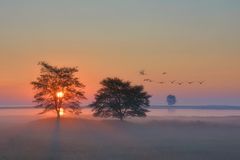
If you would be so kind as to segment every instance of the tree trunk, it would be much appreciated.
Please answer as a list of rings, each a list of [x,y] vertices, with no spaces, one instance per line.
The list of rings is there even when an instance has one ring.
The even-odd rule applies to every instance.
[[[60,107],[58,106],[60,106],[58,102],[56,101],[55,105],[55,109],[57,113],[57,119],[60,119]]]
[[[124,118],[124,114],[120,108],[119,114],[119,118],[122,122]]]
[[[124,120],[124,116],[122,114],[120,117],[121,122],[122,121]]]
[[[57,110],[57,119],[60,119],[60,110]]]

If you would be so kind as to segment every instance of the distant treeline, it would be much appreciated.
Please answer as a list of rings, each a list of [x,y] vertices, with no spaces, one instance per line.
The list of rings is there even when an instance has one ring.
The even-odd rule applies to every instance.
[[[214,110],[214,109],[219,110],[240,110],[240,106],[232,106],[216,105],[204,105],[200,106],[202,105],[190,106],[172,106],[156,105],[152,105],[148,108],[153,109],[199,109]],[[3,106],[1,107],[0,105],[0,109],[37,109],[33,106],[11,106],[13,107],[9,106],[5,107]],[[87,106],[83,106],[80,108],[88,108],[89,106],[85,105]]]
[[[158,105],[151,105],[150,109],[151,108],[156,109],[170,109],[168,108],[175,109],[203,109],[214,110],[212,109],[221,110],[240,110],[240,106],[235,106],[219,105],[195,105],[189,106],[185,105],[184,107],[184,105],[174,106]]]
[[[32,109],[36,107],[33,106],[0,106],[0,109]]]

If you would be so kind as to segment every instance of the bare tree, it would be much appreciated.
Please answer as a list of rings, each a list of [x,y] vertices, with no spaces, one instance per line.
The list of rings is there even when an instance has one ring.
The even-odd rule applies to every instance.
[[[59,119],[60,113],[61,109],[65,109],[71,112],[76,114],[80,113],[80,104],[81,100],[86,99],[82,90],[85,86],[81,83],[80,83],[78,78],[74,75],[74,74],[79,71],[77,67],[60,67],[49,65],[48,63],[44,62],[40,62],[39,65],[41,66],[40,75],[35,81],[31,82],[32,86],[33,84],[33,89],[36,91],[33,102],[37,103],[37,107],[41,107],[45,110],[41,113],[44,113],[51,110],[55,110]]]

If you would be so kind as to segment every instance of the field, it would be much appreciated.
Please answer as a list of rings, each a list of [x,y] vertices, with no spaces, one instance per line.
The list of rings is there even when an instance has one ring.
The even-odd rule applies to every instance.
[[[236,160],[240,159],[240,117],[236,116],[208,117],[196,117],[170,116],[156,117],[150,116],[145,119],[128,119],[122,122],[114,119],[105,119],[93,118],[88,110],[82,111],[84,112],[80,117],[70,116],[65,116],[59,122],[52,114],[42,115],[36,115],[37,111],[12,110],[12,113],[19,113],[17,114],[7,115],[3,112],[11,112],[11,110],[5,111],[2,108],[0,116],[0,160],[39,160],[46,159],[53,160],[57,159],[80,160],[78,159],[91,160],[146,160],[153,160],[157,159],[166,160]]]

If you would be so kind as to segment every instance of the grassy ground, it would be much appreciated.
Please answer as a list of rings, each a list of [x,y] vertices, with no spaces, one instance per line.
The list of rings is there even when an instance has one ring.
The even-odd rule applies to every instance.
[[[232,119],[221,118],[217,119],[210,118],[206,119],[203,118],[199,119],[187,118],[171,119],[148,121],[141,123],[130,121],[126,121],[122,122],[114,120],[94,120],[67,118],[58,121],[54,118],[41,119],[23,123],[7,125],[0,123],[1,136],[0,139],[0,159],[3,160],[25,160],[60,159],[77,160],[81,159],[88,160],[133,160],[137,159],[142,160],[146,159],[151,160],[159,159],[164,160],[236,160],[240,159],[240,125],[231,123],[233,121],[240,121],[240,118],[236,117]],[[230,123],[221,123],[229,121]]]

